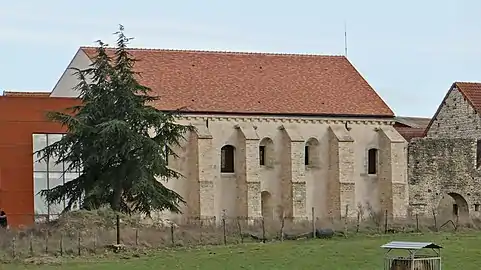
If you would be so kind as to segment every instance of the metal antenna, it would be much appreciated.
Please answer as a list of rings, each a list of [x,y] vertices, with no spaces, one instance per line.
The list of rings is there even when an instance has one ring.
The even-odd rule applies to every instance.
[[[348,22],[344,21],[344,44],[345,56],[347,57],[348,52],[347,37],[347,23]]]

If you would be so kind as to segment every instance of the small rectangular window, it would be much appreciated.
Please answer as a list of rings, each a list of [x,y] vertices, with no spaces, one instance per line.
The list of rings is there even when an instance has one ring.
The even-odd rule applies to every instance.
[[[305,146],[305,158],[304,162],[305,160],[305,165],[309,165],[309,146]]]
[[[221,148],[221,172],[224,173],[234,173],[234,157],[235,149],[233,146],[227,145]]]
[[[265,146],[260,146],[259,149],[259,164],[262,166],[266,165],[265,164]]]
[[[474,204],[475,210],[477,213],[480,209],[480,204]]]
[[[377,149],[369,149],[368,152],[368,174],[376,174],[377,172]]]

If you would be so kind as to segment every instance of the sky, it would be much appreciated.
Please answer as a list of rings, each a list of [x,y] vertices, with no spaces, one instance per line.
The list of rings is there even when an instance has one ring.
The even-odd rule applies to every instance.
[[[24,0],[20,1],[1,1],[0,6],[0,90],[23,91],[50,91],[57,81],[80,46],[93,45],[100,39],[112,45],[119,24],[124,25],[127,35],[135,38],[130,47],[290,53],[326,54],[344,55],[344,32],[347,28],[348,58],[370,84],[397,115],[431,117],[454,81],[481,81],[481,0],[412,0],[396,1],[374,0],[340,0],[336,1],[314,0],[281,1],[265,0],[209,0],[107,1]]]

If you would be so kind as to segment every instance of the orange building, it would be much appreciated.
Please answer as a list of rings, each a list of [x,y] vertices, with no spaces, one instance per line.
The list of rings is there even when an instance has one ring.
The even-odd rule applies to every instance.
[[[59,125],[49,121],[46,117],[47,111],[58,111],[71,106],[78,104],[78,100],[71,98],[57,98],[49,97],[49,93],[27,93],[5,92],[4,96],[0,96],[0,208],[6,211],[9,217],[9,222],[10,226],[27,225],[34,223],[34,190],[33,167],[34,159],[33,154],[33,143],[32,136],[36,133],[62,133],[64,129]]]

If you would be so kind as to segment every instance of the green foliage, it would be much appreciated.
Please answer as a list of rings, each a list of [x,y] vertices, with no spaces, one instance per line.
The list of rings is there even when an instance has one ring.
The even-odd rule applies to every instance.
[[[185,126],[175,123],[175,118],[179,112],[162,112],[151,105],[154,101],[158,104],[162,100],[157,96],[150,95],[152,90],[136,81],[138,74],[132,70],[136,61],[129,53],[127,46],[130,40],[124,34],[122,25],[120,30],[115,33],[118,37],[116,47],[113,54],[102,41],[98,41],[97,55],[90,67],[84,70],[74,69],[80,81],[75,89],[80,93],[81,105],[70,108],[67,112],[51,112],[47,115],[51,120],[59,123],[67,129],[67,134],[59,141],[37,152],[42,161],[55,156],[59,157],[57,163],[64,162],[69,165],[66,171],[80,170],[80,177],[62,185],[41,193],[49,203],[60,203],[65,197],[67,212],[78,200],[83,209],[97,209],[109,204],[113,210],[129,213],[134,212],[150,214],[152,210],[168,210],[179,213],[179,205],[184,202],[180,195],[164,186],[158,179],[173,179],[180,177],[178,173],[167,167],[167,156],[177,157],[171,148],[178,146],[186,133],[193,130],[193,126]]]

